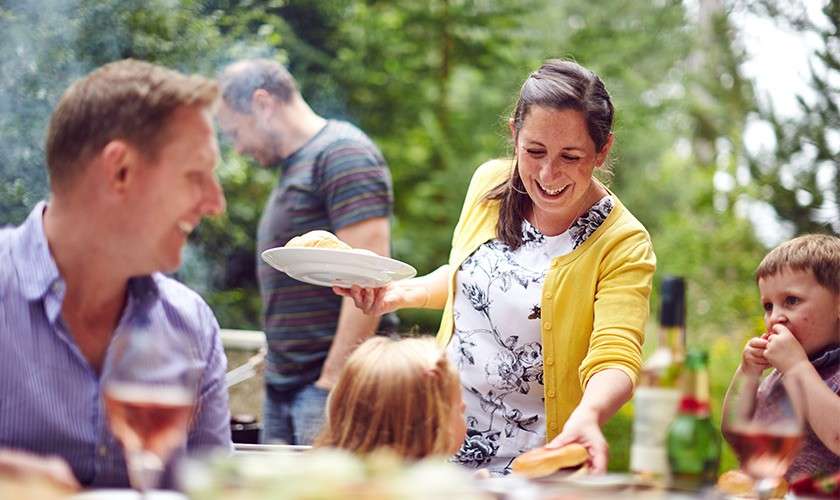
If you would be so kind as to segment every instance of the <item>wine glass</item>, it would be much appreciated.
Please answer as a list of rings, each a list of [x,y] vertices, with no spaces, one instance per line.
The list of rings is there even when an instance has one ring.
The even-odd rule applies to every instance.
[[[184,442],[195,404],[199,374],[198,365],[190,354],[189,346],[179,332],[162,329],[127,329],[117,333],[111,347],[110,356],[103,373],[103,397],[110,430],[123,445],[131,485],[144,497],[147,491],[157,486],[171,452]]]
[[[760,375],[742,375],[736,379],[727,396],[722,425],[723,434],[738,457],[743,471],[753,478],[755,495],[760,499],[770,499],[798,452],[802,441],[806,422],[804,393],[799,382],[792,378],[786,378],[775,370],[762,382]]]

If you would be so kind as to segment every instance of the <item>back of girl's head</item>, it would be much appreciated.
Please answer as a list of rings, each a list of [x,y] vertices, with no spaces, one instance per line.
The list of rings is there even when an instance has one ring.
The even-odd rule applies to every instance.
[[[330,395],[327,405],[327,416],[324,428],[316,440],[316,446],[330,446],[365,454],[380,448],[389,448],[406,459],[418,459],[431,455],[448,453],[451,443],[448,424],[452,409],[452,394],[460,389],[458,376],[441,350],[430,337],[398,339],[375,337],[366,341],[349,357],[339,380]]]
[[[788,241],[771,250],[760,263],[756,271],[756,280],[777,275],[786,270],[801,271],[810,271],[820,285],[836,294],[840,294],[840,237],[822,234],[810,234],[798,237]]]

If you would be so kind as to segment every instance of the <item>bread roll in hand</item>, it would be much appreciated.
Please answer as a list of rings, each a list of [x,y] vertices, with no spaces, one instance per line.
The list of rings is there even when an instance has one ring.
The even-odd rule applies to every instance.
[[[578,467],[586,463],[589,459],[589,455],[585,447],[577,443],[572,443],[559,448],[550,448],[542,447],[531,450],[514,459],[511,465],[513,472],[531,478],[536,478],[550,475],[563,468]]]

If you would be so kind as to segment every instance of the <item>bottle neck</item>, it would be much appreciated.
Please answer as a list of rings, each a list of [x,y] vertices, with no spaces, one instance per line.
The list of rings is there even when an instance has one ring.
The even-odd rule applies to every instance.
[[[672,354],[676,360],[681,361],[685,358],[685,343],[686,331],[684,325],[672,325],[668,326],[660,326],[659,343],[660,348],[665,346]]]
[[[684,391],[679,407],[679,413],[700,417],[709,417],[710,413],[709,379],[708,372],[705,366],[698,367],[690,367],[686,375]]]

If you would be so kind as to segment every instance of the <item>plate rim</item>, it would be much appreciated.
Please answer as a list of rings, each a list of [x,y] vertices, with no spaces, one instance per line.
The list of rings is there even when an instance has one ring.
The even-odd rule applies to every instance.
[[[272,262],[273,256],[286,254],[290,255],[299,254],[307,254],[324,257],[329,256],[350,256],[361,261],[361,267],[367,267],[371,270],[385,275],[389,278],[381,287],[393,282],[411,278],[417,276],[417,270],[409,264],[390,257],[344,249],[318,248],[288,248],[280,246],[267,249],[260,252],[260,256],[263,261],[275,270],[285,273],[294,279],[318,286],[334,286],[321,283],[317,283],[295,276],[294,270],[290,273],[287,266],[282,266]],[[311,263],[316,265],[319,260],[328,263],[323,259],[314,258]],[[383,264],[387,264],[390,268],[383,269]],[[335,262],[327,262],[333,264]]]

